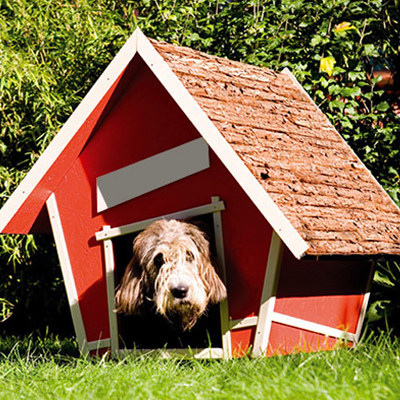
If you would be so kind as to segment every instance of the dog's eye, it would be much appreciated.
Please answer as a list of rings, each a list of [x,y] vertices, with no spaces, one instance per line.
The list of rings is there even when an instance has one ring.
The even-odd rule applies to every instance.
[[[194,256],[192,252],[188,251],[186,253],[186,259],[188,262],[192,262],[194,260]]]
[[[153,262],[154,264],[157,268],[161,268],[161,267],[164,263],[164,257],[162,253],[158,253],[154,258]]]

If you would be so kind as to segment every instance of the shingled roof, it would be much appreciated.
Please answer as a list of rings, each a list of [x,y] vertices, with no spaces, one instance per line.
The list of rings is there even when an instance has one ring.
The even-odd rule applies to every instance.
[[[400,255],[400,211],[324,115],[304,91],[288,70],[278,73],[271,70],[212,56],[190,49],[151,40],[152,44],[227,141],[278,206],[289,221],[309,246],[306,255]]]

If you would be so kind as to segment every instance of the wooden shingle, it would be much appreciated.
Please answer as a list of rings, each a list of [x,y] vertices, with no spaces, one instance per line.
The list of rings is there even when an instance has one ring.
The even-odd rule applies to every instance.
[[[400,213],[398,208],[320,110],[304,91],[289,71],[278,73],[271,70],[208,55],[194,50],[151,40],[153,45],[217,128],[309,246],[308,255],[400,255]]]

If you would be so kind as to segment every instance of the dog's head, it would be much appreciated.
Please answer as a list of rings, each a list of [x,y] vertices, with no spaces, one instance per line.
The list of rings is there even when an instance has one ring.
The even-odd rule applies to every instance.
[[[226,298],[226,289],[211,263],[209,243],[202,231],[194,225],[176,220],[161,220],[152,224],[137,236],[133,245],[133,257],[126,270],[116,294],[116,311],[120,313],[131,314],[138,312],[146,299],[152,300],[158,313],[171,320],[179,319],[183,329],[188,331],[205,311],[209,303],[217,303]]]

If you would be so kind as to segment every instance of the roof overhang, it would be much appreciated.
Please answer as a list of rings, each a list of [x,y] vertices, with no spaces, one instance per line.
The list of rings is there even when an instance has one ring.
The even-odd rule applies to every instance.
[[[0,233],[8,233],[6,227],[18,212],[34,190],[43,180],[47,171],[62,154],[77,132],[93,112],[100,99],[103,99],[123,73],[136,54],[138,54],[155,75],[189,120],[232,175],[274,230],[296,258],[301,258],[306,252],[309,247],[300,235],[225,139],[161,56],[140,30],[136,29],[117,55],[106,69],[51,143],[4,206],[0,211]],[[51,193],[51,189],[42,195],[43,205]],[[37,219],[38,213],[29,217]],[[64,174],[60,174],[60,181]]]

